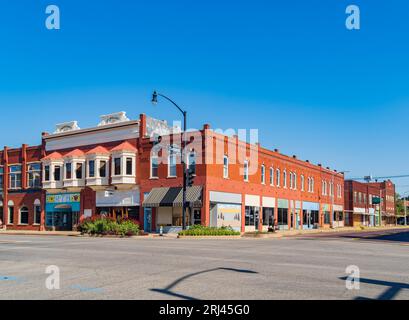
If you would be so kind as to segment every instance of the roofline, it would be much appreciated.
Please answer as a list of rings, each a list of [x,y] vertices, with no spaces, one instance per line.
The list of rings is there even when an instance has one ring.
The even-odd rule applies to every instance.
[[[140,120],[132,120],[124,122],[123,122],[107,125],[96,127],[77,130],[70,131],[61,133],[57,133],[53,134],[43,135],[43,140],[48,140],[56,138],[78,135],[80,135],[86,133],[94,132],[112,129],[122,127],[132,126],[137,124],[138,125],[140,124]]]

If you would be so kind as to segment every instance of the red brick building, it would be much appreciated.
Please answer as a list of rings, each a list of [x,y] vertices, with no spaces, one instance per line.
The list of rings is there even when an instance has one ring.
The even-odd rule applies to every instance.
[[[9,229],[24,230],[40,230],[44,224],[44,200],[45,202],[44,192],[41,188],[41,167],[42,147],[38,146],[30,147],[24,144],[21,148],[11,149],[6,147],[0,153],[0,218],[4,226]]]
[[[2,167],[3,191],[2,199],[4,222],[10,228],[72,230],[82,218],[100,215],[116,217],[124,216],[139,220],[145,231],[158,231],[161,226],[166,231],[179,230],[182,225],[182,195],[183,173],[181,162],[182,147],[180,129],[171,127],[165,122],[142,115],[136,120],[129,120],[124,112],[101,117],[100,123],[92,128],[80,129],[75,121],[57,125],[54,134],[42,133],[42,146],[30,148],[24,145],[22,149],[4,150],[0,155]],[[187,198],[189,205],[187,219],[188,225],[199,224],[210,226],[230,226],[241,231],[267,230],[277,225],[280,229],[299,229],[339,227],[344,226],[344,175],[334,170],[289,156],[263,148],[258,143],[249,143],[235,135],[219,133],[205,124],[204,129],[188,132],[184,152],[189,168],[195,172],[194,185],[188,189]],[[36,169],[36,185],[30,184],[30,172]],[[21,174],[21,188],[18,181],[16,174]],[[13,225],[8,218],[11,211],[13,215]],[[42,186],[38,188],[38,175]],[[10,187],[10,183],[18,184]]]
[[[195,186],[188,194],[188,200],[194,203],[189,210],[188,220],[190,224],[197,223],[213,226],[231,226],[241,231],[267,230],[275,224],[281,229],[296,229],[326,227],[339,227],[344,225],[343,211],[344,199],[343,193],[344,179],[342,174],[324,167],[281,154],[278,150],[270,151],[257,144],[251,144],[241,141],[237,136],[229,137],[215,132],[206,124],[201,131],[190,132],[186,140],[190,142],[184,150],[189,164],[195,163],[196,178],[194,182]],[[164,136],[158,141],[147,139],[142,139],[141,174],[141,195],[145,209],[144,214],[149,215],[147,229],[157,230],[161,226],[165,228],[180,227],[182,214],[181,201],[181,188],[183,181],[183,171],[180,161],[180,135]]]
[[[389,180],[381,182],[369,183],[364,183],[356,181],[348,180],[345,183],[345,207],[346,225],[353,226],[363,225],[366,226],[375,226],[379,225],[381,220],[382,225],[391,225],[396,224],[395,203],[395,185]],[[380,199],[380,205],[378,203],[377,199]]]

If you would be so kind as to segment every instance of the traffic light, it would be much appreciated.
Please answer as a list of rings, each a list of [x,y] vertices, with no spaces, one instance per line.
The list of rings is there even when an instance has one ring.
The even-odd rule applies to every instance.
[[[188,187],[192,187],[194,183],[195,174],[193,170],[189,169],[188,168],[187,181],[187,185]]]

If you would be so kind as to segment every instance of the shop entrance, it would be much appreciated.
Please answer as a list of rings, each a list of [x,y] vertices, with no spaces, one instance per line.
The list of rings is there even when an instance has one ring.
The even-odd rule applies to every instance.
[[[59,231],[70,231],[74,230],[77,225],[79,221],[79,212],[73,212],[71,206],[65,205],[55,206],[54,211],[46,213],[46,226],[51,228],[52,230]]]

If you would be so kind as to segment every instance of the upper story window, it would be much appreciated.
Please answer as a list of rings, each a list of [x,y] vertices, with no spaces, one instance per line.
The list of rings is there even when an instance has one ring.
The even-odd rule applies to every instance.
[[[280,183],[281,183],[280,179],[281,177],[281,173],[280,169],[276,169],[276,186],[279,187],[280,187]]]
[[[315,184],[314,179],[315,178],[311,177],[311,193],[314,193],[315,191]]]
[[[9,167],[10,172],[9,177],[9,178],[10,189],[20,189],[22,186],[22,179],[21,181],[22,175],[22,166],[20,165],[13,165]]]
[[[168,168],[168,176],[171,177],[176,177],[177,175],[177,154],[175,150],[171,150],[169,155]]]
[[[293,189],[296,190],[297,190],[297,174],[295,173],[293,173]]]
[[[360,191],[358,194],[358,202],[361,203],[362,201],[362,194]]]
[[[189,171],[190,172],[194,175],[196,175],[196,153],[193,151],[189,153],[188,161],[188,165]]]
[[[290,185],[290,189],[293,189],[293,174],[294,173],[290,172],[289,177]]]
[[[329,193],[330,191],[330,196],[334,196],[333,184],[331,181],[329,185],[330,186],[329,190],[330,189]]]
[[[338,198],[342,198],[342,190],[341,185],[337,184],[337,196]]]
[[[287,188],[287,173],[285,169],[283,172],[283,187],[286,188]]]
[[[245,162],[244,160],[244,181],[249,181],[249,163],[247,159]]]
[[[54,168],[54,181],[58,181],[57,182],[61,181],[61,168],[63,168],[59,165],[55,165]]]
[[[106,178],[107,176],[107,170],[108,166],[107,165],[107,161],[105,160],[101,160],[99,163],[99,174],[101,178]]]
[[[95,160],[89,160],[88,163],[88,177],[93,178],[95,177]]]
[[[66,163],[65,166],[65,179],[70,180],[68,179],[72,179],[72,163]]]
[[[229,179],[229,160],[228,156],[225,155],[223,158],[223,178],[227,179],[228,177]]]
[[[151,162],[150,177],[153,178],[158,178],[159,176],[159,171],[158,173],[159,167],[159,163],[158,156],[156,154],[151,156]]]
[[[265,184],[265,167],[263,164],[261,167],[261,183],[264,184]]]
[[[114,158],[114,175],[118,176],[121,175],[121,158]]]
[[[304,193],[305,189],[305,180],[304,175],[301,175],[300,177],[301,191],[303,191]]]
[[[322,195],[325,195],[323,196],[327,195],[327,182],[323,180],[322,183]]]
[[[0,168],[0,190],[4,189],[3,188],[4,181],[3,179],[4,173],[4,169],[1,165]]]
[[[83,164],[81,163],[77,163],[76,166],[75,174],[76,178],[77,179],[79,180],[83,178]]]
[[[50,165],[45,165],[44,168],[44,181],[48,182],[49,180],[50,182]]]
[[[35,163],[31,164],[28,164],[27,167],[28,188],[40,188],[41,186],[41,164],[39,163]]]
[[[358,192],[354,191],[354,202],[357,203],[358,202],[357,197],[357,193]]]
[[[126,175],[130,175],[129,176],[133,175],[133,158],[126,158]]]
[[[363,198],[365,205],[367,203],[366,194],[363,194]]]
[[[274,170],[271,166],[270,168],[270,185],[273,186],[274,184]]]

